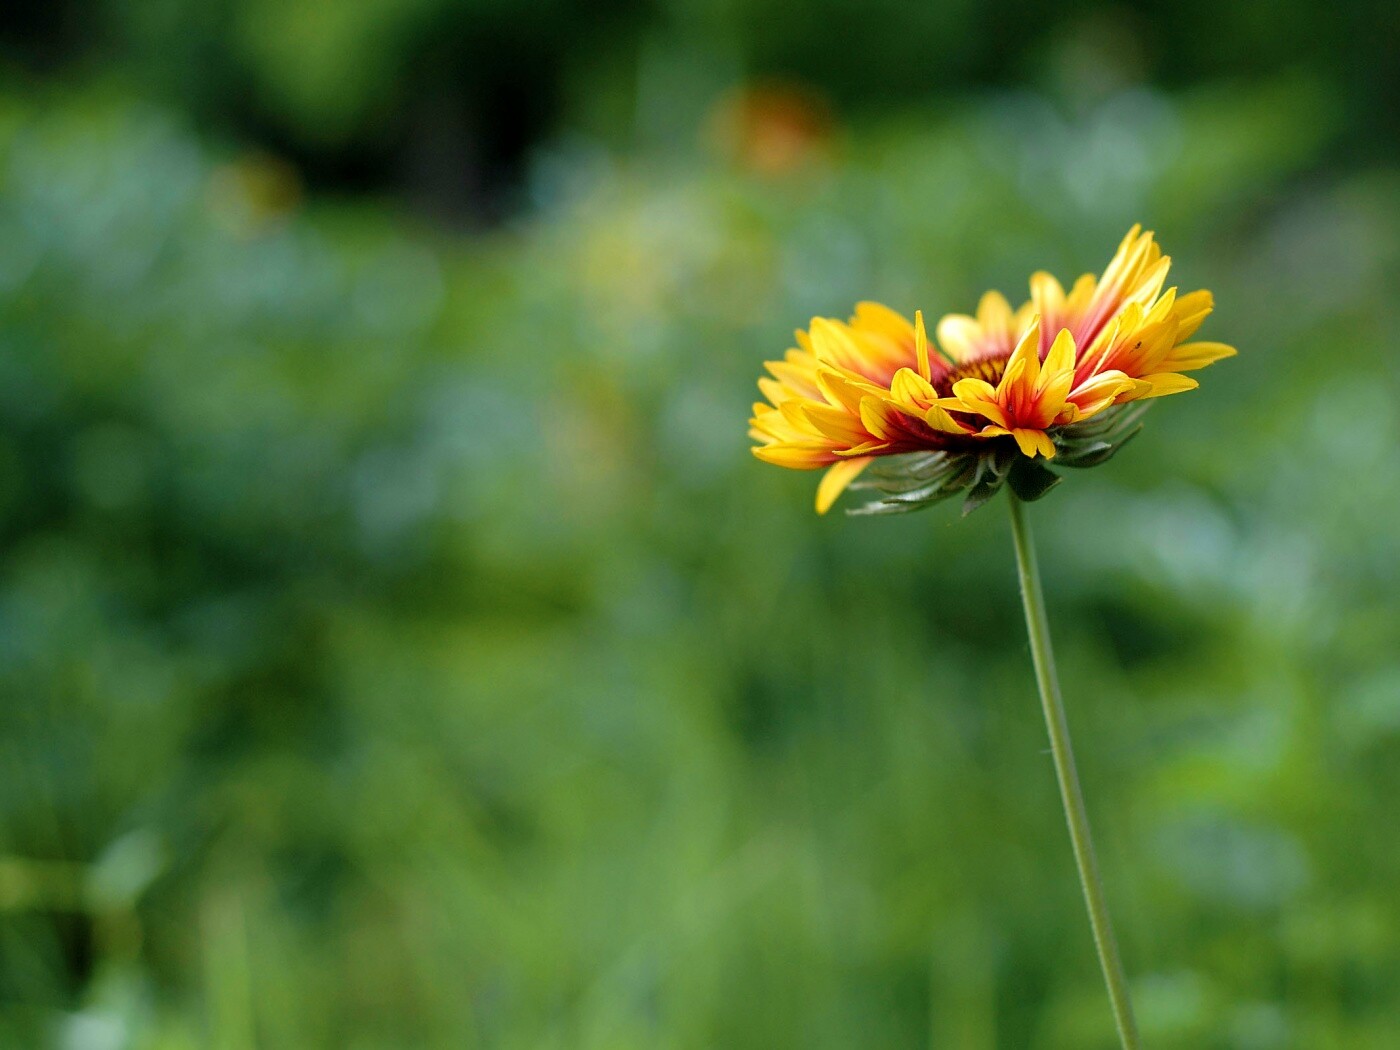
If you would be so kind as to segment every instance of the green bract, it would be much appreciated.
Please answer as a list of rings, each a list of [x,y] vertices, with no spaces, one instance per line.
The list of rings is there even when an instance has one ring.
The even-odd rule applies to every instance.
[[[1025,457],[1009,437],[982,451],[918,453],[889,457],[869,471],[850,488],[878,493],[876,498],[847,512],[853,515],[904,514],[962,494],[964,516],[986,503],[1006,484],[1024,502],[1039,500],[1062,480],[1042,459]],[[1110,409],[1090,420],[1051,432],[1057,453],[1051,462],[1062,467],[1087,468],[1105,463],[1142,430],[1142,418],[1151,403],[1132,403]]]

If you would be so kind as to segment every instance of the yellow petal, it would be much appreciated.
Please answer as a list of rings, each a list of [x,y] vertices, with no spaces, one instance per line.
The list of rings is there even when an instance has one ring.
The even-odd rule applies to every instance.
[[[1030,428],[1011,428],[1010,433],[1023,454],[1033,458],[1038,454],[1048,458],[1053,458],[1055,451],[1053,442],[1048,435],[1042,430]]]
[[[1171,261],[1170,257],[1163,255],[1148,267],[1138,279],[1136,287],[1132,292],[1131,297],[1133,301],[1144,302],[1150,302],[1156,298],[1165,282]]]
[[[1043,371],[1055,373],[1073,370],[1076,358],[1076,347],[1074,337],[1068,329],[1062,328],[1058,333],[1045,359],[1043,366]]]
[[[1006,405],[1009,410],[1014,412],[1018,405],[1028,400],[1035,382],[1028,377],[1033,366],[1036,370],[1036,375],[1038,379],[1039,364],[1038,357],[1034,354],[1029,358],[1012,359],[997,386],[997,399],[999,404]]]
[[[1195,342],[1178,345],[1168,356],[1165,363],[1174,370],[1187,371],[1202,368],[1216,361],[1236,355],[1237,351],[1233,346],[1216,342]]]
[[[894,434],[891,418],[891,414],[894,410],[872,395],[862,400],[860,407],[861,422],[870,434],[882,440],[889,440]]]
[[[936,328],[937,343],[952,360],[963,360],[975,353],[983,334],[981,325],[973,317],[960,314],[952,314],[942,317]]]
[[[1190,338],[1213,309],[1213,295],[1207,290],[1198,290],[1178,298],[1174,307],[1179,326],[1178,337],[1184,340]]]
[[[806,407],[815,403],[801,399],[789,399],[778,406],[778,410],[784,419],[791,427],[805,435],[815,438],[821,436],[805,411]]]
[[[1140,224],[1135,224],[1123,241],[1100,279],[1099,286],[1100,291],[1109,289],[1140,268],[1152,245],[1153,233],[1149,231],[1140,235],[1141,228]]]
[[[817,491],[815,505],[818,514],[825,514],[838,497],[866,467],[873,457],[846,460],[832,465],[823,476]]]
[[[815,377],[812,370],[790,361],[765,361],[765,367],[773,377],[794,393],[802,396],[811,397],[819,397],[819,391],[816,386]]]
[[[1033,382],[1039,376],[1040,370],[1039,347],[1040,340],[1041,318],[1037,315],[1022,335],[1009,360],[1002,381],[999,385],[1003,390],[1007,388],[1007,377],[1018,363],[1023,367],[1029,381]]]
[[[1167,289],[1151,306],[1146,315],[1146,322],[1151,323],[1159,323],[1166,320],[1174,312],[1177,289],[1173,287]]]
[[[927,335],[923,318],[922,311],[916,311],[914,331],[916,354],[916,361],[919,375],[926,380],[931,380],[931,371]]]
[[[1135,355],[1138,374],[1150,374],[1168,370],[1171,366],[1164,363],[1177,341],[1177,322],[1172,318],[1163,323],[1147,325],[1137,333]]]
[[[810,336],[814,353],[820,361],[837,365],[854,370],[864,359],[859,347],[851,336],[848,328],[840,322],[825,318],[814,318],[809,327]]]
[[[776,411],[757,415],[750,419],[750,434],[754,439],[767,444],[797,440],[812,440],[786,423]]]
[[[1068,295],[1066,302],[1067,315],[1078,321],[1085,309],[1092,300],[1098,284],[1097,279],[1093,274],[1083,274],[1076,281]]]
[[[869,436],[858,419],[842,408],[808,402],[803,407],[804,414],[819,433],[841,444],[849,446],[866,441]]]
[[[977,311],[977,320],[987,332],[999,332],[1009,328],[1012,317],[1010,305],[1000,292],[993,290],[984,294],[980,299]]]
[[[907,347],[913,336],[912,328],[908,319],[896,311],[882,304],[871,301],[862,301],[856,305],[855,312],[851,319],[852,326],[880,333]]]
[[[1053,373],[1048,370],[1044,371],[1035,391],[1034,420],[1042,426],[1048,426],[1062,412],[1073,383],[1074,373],[1072,369]]]
[[[867,457],[884,451],[890,448],[890,443],[871,440],[848,449],[840,450],[835,450],[835,455],[844,459],[854,457]]]
[[[1093,397],[1100,397],[1115,392],[1119,393],[1131,388],[1135,382],[1133,378],[1116,371],[1107,371],[1099,374],[1077,388],[1075,392],[1077,401],[1079,392],[1083,392]]]
[[[822,449],[804,447],[796,445],[771,445],[769,446],[755,446],[751,450],[756,457],[771,464],[796,469],[815,469],[829,464],[833,461],[829,452]]]
[[[1135,223],[1130,229],[1118,247],[1115,253],[1115,262],[1119,256],[1126,255],[1130,247],[1138,238],[1143,226],[1139,223]]]
[[[772,405],[776,405],[787,399],[796,395],[787,387],[768,377],[764,376],[758,379],[758,385],[760,390]]]
[[[1137,395],[1141,398],[1153,398],[1187,391],[1197,388],[1199,384],[1196,380],[1187,376],[1171,373],[1164,373],[1143,377],[1143,382],[1147,383],[1150,388],[1149,392]]]
[[[1029,325],[1038,313],[1034,300],[1027,300],[1013,315],[1007,337],[1013,339]]]
[[[1106,371],[1090,378],[1076,387],[1068,396],[1069,401],[1079,406],[1082,418],[1095,412],[1114,400],[1120,394],[1133,389],[1136,385],[1135,381],[1119,371]]]
[[[958,381],[953,387],[955,399],[940,399],[938,406],[953,410],[983,415],[996,424],[1004,427],[1008,425],[1007,417],[996,398],[996,393],[985,381],[970,378]]]
[[[1044,271],[1039,271],[1032,275],[1030,282],[1031,296],[1038,313],[1045,317],[1060,321],[1064,320],[1065,292],[1059,281],[1052,275]]]
[[[923,417],[925,422],[933,429],[947,433],[962,434],[967,432],[968,428],[954,419],[945,408],[938,405],[932,405],[926,411]]]
[[[1053,444],[1042,431],[1025,428],[1014,428],[1010,432],[1022,453],[1028,457],[1034,458],[1039,453],[1043,453],[1048,457],[1053,456],[1054,452]],[[1043,452],[1042,438],[1050,448],[1049,452]]]
[[[891,380],[890,393],[896,401],[921,407],[937,397],[936,389],[922,376],[910,369],[904,367]]]
[[[853,414],[858,414],[860,401],[877,388],[863,381],[824,366],[816,374],[816,384],[822,397],[831,405],[842,407]]]

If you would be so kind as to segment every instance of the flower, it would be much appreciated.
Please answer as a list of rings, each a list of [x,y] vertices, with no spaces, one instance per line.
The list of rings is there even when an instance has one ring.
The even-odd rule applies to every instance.
[[[1163,289],[1170,263],[1149,233],[1134,225],[1100,278],[1085,274],[1066,292],[1054,277],[1041,271],[1030,279],[1031,298],[1015,311],[997,291],[983,295],[975,316],[950,314],[937,323],[935,341],[929,341],[920,312],[912,321],[879,303],[861,302],[848,322],[816,317],[781,361],[770,361],[758,385],[766,400],[755,404],[750,425],[758,459],[794,469],[827,468],[815,501],[820,514],[878,457],[901,457],[866,486],[885,493],[867,512],[914,509],[967,489],[966,511],[982,503],[1007,482],[1024,498],[1037,498],[1059,479],[1042,464],[1054,458],[1067,467],[1102,463],[1135,434],[1142,409],[1121,406],[1195,388],[1198,382],[1184,375],[1237,352],[1217,342],[1187,342],[1214,306],[1210,292]]]

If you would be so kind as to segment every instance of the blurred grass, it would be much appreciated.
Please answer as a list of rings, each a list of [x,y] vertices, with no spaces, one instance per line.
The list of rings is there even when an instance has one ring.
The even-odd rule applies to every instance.
[[[1334,96],[1303,76],[1170,96],[1135,88],[1070,117],[1037,95],[1009,93],[833,132],[781,175],[693,152],[620,157],[564,141],[534,167],[531,216],[487,238],[448,236],[377,203],[309,196],[276,160],[213,150],[172,116],[96,92],[8,96],[0,110],[0,817],[0,1043],[24,1047],[190,1047],[1109,1047],[1112,1039],[1042,737],[1000,505],[959,523],[951,509],[877,522],[811,515],[814,477],[763,468],[748,455],[743,425],[761,359],[781,353],[794,326],[867,297],[931,314],[968,307],[986,285],[1017,293],[1031,269],[1096,270],[1131,221],[1155,225],[1183,287],[1212,287],[1219,305],[1204,334],[1240,345],[1194,395],[1161,403],[1133,449],[1034,507],[1068,703],[1126,958],[1152,1047],[1373,1049],[1400,1041],[1400,843],[1391,818],[1400,734],[1395,368],[1400,182],[1394,169],[1328,167]]]

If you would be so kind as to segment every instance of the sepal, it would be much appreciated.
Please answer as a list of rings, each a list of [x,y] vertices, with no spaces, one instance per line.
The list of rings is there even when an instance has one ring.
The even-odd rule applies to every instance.
[[[1040,499],[1063,480],[1060,476],[1047,468],[1041,460],[1021,457],[1013,465],[1008,475],[1008,483],[1016,496],[1025,502],[1032,502]]]
[[[1142,429],[1141,420],[1151,403],[1137,402],[1110,408],[1083,423],[1060,428],[1052,435],[1057,452],[1054,462],[1058,465],[1073,468],[1089,468],[1107,462],[1134,438]]]

